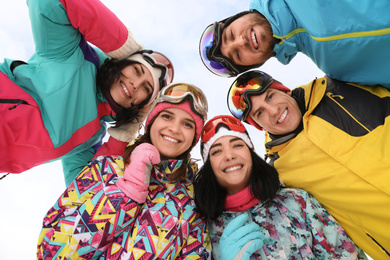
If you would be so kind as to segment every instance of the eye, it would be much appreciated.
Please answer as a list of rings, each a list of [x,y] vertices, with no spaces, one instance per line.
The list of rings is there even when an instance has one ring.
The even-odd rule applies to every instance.
[[[145,84],[144,87],[144,89],[147,94],[151,94],[152,92],[151,87],[150,89],[149,85]]]
[[[232,29],[230,32],[231,39],[234,40],[234,35]]]
[[[210,155],[213,156],[217,155],[217,154],[221,153],[221,150],[219,149],[213,149],[210,151]]]
[[[195,125],[193,123],[189,122],[184,122],[184,126],[187,128],[191,129],[195,128]]]
[[[138,75],[140,75],[140,71],[138,67],[136,66],[134,66],[134,68],[136,75],[140,76]]]
[[[237,143],[232,146],[235,148],[240,148],[244,146],[242,143]]]
[[[271,100],[274,94],[272,93],[270,93],[268,97],[268,100]]]
[[[162,113],[161,116],[161,117],[165,119],[169,120],[173,117],[169,114],[167,113]]]
[[[240,59],[240,55],[239,51],[236,51],[236,57],[239,61]]]
[[[258,110],[256,116],[258,118],[261,116],[263,111],[262,110]]]

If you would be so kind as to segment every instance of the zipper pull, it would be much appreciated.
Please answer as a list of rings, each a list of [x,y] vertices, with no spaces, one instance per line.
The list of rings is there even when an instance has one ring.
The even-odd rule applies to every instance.
[[[11,110],[14,109],[21,104],[29,104],[25,101],[22,100],[20,101],[15,105],[12,106],[7,109]]]

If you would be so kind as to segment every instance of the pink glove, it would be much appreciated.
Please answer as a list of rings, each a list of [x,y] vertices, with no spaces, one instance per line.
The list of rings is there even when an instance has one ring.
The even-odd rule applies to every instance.
[[[139,203],[145,203],[146,198],[148,193],[149,182],[153,164],[157,164],[160,163],[160,155],[156,147],[148,143],[142,143],[136,147],[130,156],[130,163],[125,168],[124,174],[124,178],[118,180],[116,184],[128,197]]]

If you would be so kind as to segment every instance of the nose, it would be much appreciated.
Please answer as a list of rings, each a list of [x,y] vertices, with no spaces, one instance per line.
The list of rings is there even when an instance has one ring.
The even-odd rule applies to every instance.
[[[263,104],[263,109],[264,109],[263,113],[265,112],[269,114],[270,117],[274,117],[278,115],[279,109],[276,105],[268,103],[264,103],[266,104]]]
[[[233,150],[231,149],[226,149],[225,152],[225,160],[228,161],[234,160],[236,157],[236,156]]]
[[[169,130],[176,133],[179,131],[180,127],[180,122],[176,121],[178,120],[173,120],[169,126]]]
[[[234,38],[231,43],[231,47],[236,49],[241,48],[246,48],[249,43],[250,42],[246,40],[245,37],[241,36],[238,36]]]

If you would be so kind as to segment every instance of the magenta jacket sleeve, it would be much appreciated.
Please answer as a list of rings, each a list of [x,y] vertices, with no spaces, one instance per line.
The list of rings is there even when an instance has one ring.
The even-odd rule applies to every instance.
[[[121,22],[117,16],[98,0],[86,0],[82,1],[76,0],[59,0],[64,7],[68,15],[68,17],[73,27],[80,31],[80,32],[87,41],[95,45],[107,54],[108,56],[118,58],[124,58],[141,49],[143,47],[136,40],[128,28]]]

